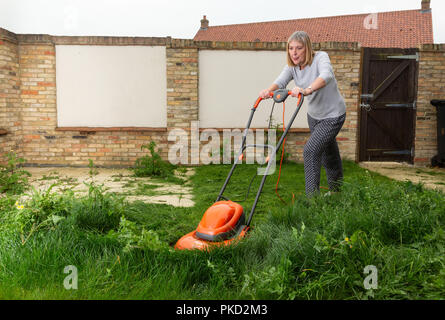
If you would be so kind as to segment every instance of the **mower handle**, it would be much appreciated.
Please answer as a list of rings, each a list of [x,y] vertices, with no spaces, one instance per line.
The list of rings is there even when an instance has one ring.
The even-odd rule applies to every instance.
[[[273,98],[276,103],[280,103],[285,101],[288,96],[291,95],[292,92],[286,89],[279,89],[269,93],[269,96]],[[262,97],[259,97],[256,101],[253,108],[255,109],[257,108],[259,104],[263,99]],[[301,95],[301,93],[298,94]]]
[[[275,147],[274,146],[275,152],[272,156],[272,161],[268,160],[268,166],[264,175],[262,179],[260,187],[257,194],[248,219],[246,225],[249,226],[251,220],[257,203],[261,192],[265,182],[267,175],[267,171],[272,162],[275,157],[276,152],[281,146],[284,142],[284,140],[298,113],[304,101],[304,95],[300,92],[298,95],[298,99],[297,106],[280,139]],[[230,179],[233,173],[238,162],[242,160],[242,155],[244,150],[248,147],[252,147],[252,145],[245,146],[248,132],[256,109],[263,98],[259,97],[251,111],[246,127],[243,134],[240,150],[236,159],[221,189],[216,201],[218,201],[223,198],[223,194]],[[273,97],[275,102],[283,102],[292,92],[285,89],[281,89],[273,92],[270,96]]]

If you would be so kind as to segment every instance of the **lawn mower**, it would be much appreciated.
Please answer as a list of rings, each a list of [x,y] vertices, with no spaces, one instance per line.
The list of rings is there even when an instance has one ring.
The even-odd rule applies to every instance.
[[[300,92],[298,96],[298,104],[289,122],[276,146],[269,145],[252,144],[246,145],[246,140],[253,116],[257,109],[260,103],[263,99],[259,97],[252,108],[246,128],[243,134],[240,150],[214,204],[206,210],[203,217],[196,230],[189,233],[180,238],[175,245],[175,249],[194,249],[205,250],[214,245],[228,245],[235,240],[243,238],[246,234],[248,230],[257,204],[268,174],[269,169],[275,161],[275,157],[283,142],[303,103],[304,97]],[[270,156],[266,158],[267,165],[252,207],[247,220],[243,207],[239,204],[224,197],[223,194],[237,165],[243,158],[243,152],[248,148],[268,148]],[[286,89],[279,89],[269,94],[276,103],[284,102],[291,92]]]

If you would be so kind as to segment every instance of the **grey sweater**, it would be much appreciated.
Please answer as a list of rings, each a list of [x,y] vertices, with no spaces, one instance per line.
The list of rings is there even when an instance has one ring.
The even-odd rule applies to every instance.
[[[315,55],[312,64],[307,66],[302,70],[298,67],[290,67],[286,65],[280,75],[274,82],[280,88],[285,88],[293,78],[296,85],[304,89],[311,85],[316,78],[320,77],[326,82],[326,86],[305,97],[308,101],[308,113],[312,118],[317,119],[335,118],[345,114],[346,108],[344,100],[339,91],[328,54],[322,51],[315,52]]]

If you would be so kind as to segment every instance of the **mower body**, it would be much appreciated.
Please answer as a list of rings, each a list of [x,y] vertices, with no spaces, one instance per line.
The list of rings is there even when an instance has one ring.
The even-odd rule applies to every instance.
[[[205,249],[213,245],[223,244],[227,245],[236,239],[242,238],[245,234],[247,230],[247,226],[245,224],[245,215],[242,206],[232,201],[218,201],[208,208],[205,213],[196,230],[189,233],[179,239],[175,246],[175,249]]]

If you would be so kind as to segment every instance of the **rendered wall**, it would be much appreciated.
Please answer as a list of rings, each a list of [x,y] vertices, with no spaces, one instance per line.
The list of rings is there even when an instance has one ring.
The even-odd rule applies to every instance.
[[[56,45],[57,127],[166,127],[167,122],[166,105],[166,51],[165,46],[110,46]]]
[[[199,50],[199,69],[200,81],[199,86],[200,108],[199,119],[201,128],[245,128],[251,108],[261,90],[269,87],[281,72],[286,63],[286,53],[282,51],[252,51],[230,50]],[[251,128],[267,128],[271,109],[273,104],[272,100],[265,100],[261,104],[253,119]],[[307,103],[305,103],[294,122],[292,128],[308,128],[306,115]],[[296,102],[289,98],[285,114],[285,122],[287,123],[295,110]],[[275,106],[273,115],[274,123],[282,123],[282,104]],[[287,88],[291,88],[295,86],[292,81]]]

